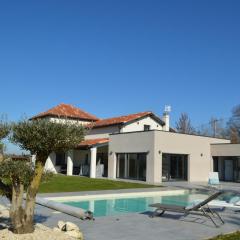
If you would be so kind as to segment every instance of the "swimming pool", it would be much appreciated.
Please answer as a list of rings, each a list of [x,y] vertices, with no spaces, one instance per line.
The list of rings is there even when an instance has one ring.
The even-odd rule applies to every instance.
[[[92,211],[96,217],[105,216],[115,216],[128,213],[139,213],[148,211],[152,211],[154,209],[149,207],[149,204],[156,203],[172,204],[176,205],[185,206],[192,204],[196,201],[203,200],[208,196],[208,192],[194,191],[183,191],[170,194],[169,193],[157,192],[149,194],[144,195],[144,193],[140,194],[137,196],[132,195],[128,196],[127,194],[123,195],[103,196],[90,196],[82,197],[78,199],[76,198],[65,200],[58,201],[67,205]]]

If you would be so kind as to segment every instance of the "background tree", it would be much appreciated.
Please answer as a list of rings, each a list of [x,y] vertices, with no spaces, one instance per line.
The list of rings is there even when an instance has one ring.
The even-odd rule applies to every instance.
[[[229,137],[228,132],[226,125],[226,123],[223,118],[218,119],[214,117],[213,116],[210,120],[209,125],[210,123],[210,136],[223,138],[227,138]]]
[[[24,120],[12,125],[12,132],[10,136],[10,141],[16,144],[25,150],[29,151],[32,155],[36,155],[36,159],[34,167],[32,171],[32,177],[29,182],[26,183],[26,198],[25,205],[22,207],[22,195],[15,195],[17,199],[12,201],[11,212],[10,217],[11,215],[14,232],[19,233],[30,233],[34,231],[34,223],[33,221],[35,205],[35,200],[43,174],[46,161],[51,152],[66,151],[74,148],[83,140],[85,131],[83,127],[75,124],[70,124],[58,123],[40,119],[31,121]],[[25,181],[22,180],[22,186]]]
[[[232,127],[231,126],[229,130],[231,143],[239,143],[240,141],[238,132],[236,128]]]
[[[177,123],[176,124],[176,130],[181,133],[189,134],[193,134],[195,131],[194,127],[192,125],[189,117],[187,113],[181,113],[180,117]]]
[[[196,128],[196,133],[200,135],[214,137],[225,138],[229,138],[228,130],[226,126],[226,122],[222,118],[220,119],[214,118],[216,117],[211,117],[210,121],[208,123],[200,125],[200,126]]]
[[[228,125],[229,133],[230,137],[234,143],[239,143],[240,141],[240,104],[236,106],[235,106],[232,111],[232,115],[229,120]]]

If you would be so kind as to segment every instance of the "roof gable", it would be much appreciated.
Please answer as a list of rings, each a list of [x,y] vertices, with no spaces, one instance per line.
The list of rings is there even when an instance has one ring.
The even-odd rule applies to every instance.
[[[33,117],[30,120],[52,116],[53,117],[62,117],[76,119],[82,120],[95,121],[99,120],[100,119],[91,114],[86,112],[81,109],[69,104],[60,104],[52,108]]]
[[[147,112],[142,112],[128,115],[124,116],[117,117],[104,119],[100,120],[97,121],[92,124],[92,128],[98,128],[115,125],[119,125],[128,124],[135,121],[143,118],[147,116],[151,116],[151,117],[162,125],[166,124],[159,118],[156,115],[149,111],[145,111]]]

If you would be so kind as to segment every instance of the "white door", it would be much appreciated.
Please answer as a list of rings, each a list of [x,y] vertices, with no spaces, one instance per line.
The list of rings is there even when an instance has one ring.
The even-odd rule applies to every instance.
[[[224,161],[225,169],[225,180],[228,181],[233,181],[233,160],[226,160]]]

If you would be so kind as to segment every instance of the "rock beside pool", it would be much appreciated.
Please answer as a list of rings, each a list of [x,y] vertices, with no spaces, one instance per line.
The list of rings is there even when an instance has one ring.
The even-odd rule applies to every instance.
[[[65,232],[65,234],[73,238],[80,239],[78,240],[83,240],[83,236],[82,231],[81,233],[78,229],[78,231],[74,230],[75,231],[69,231]]]
[[[53,231],[59,231],[63,232],[70,237],[75,238],[73,239],[83,240],[83,235],[79,228],[76,224],[70,222],[66,222],[60,221],[58,223],[58,227],[53,229],[55,230]]]
[[[66,231],[80,231],[79,227],[75,224],[70,222],[66,222]]]
[[[57,225],[60,230],[65,231],[65,229],[66,223],[63,221],[58,221],[58,224]]]

